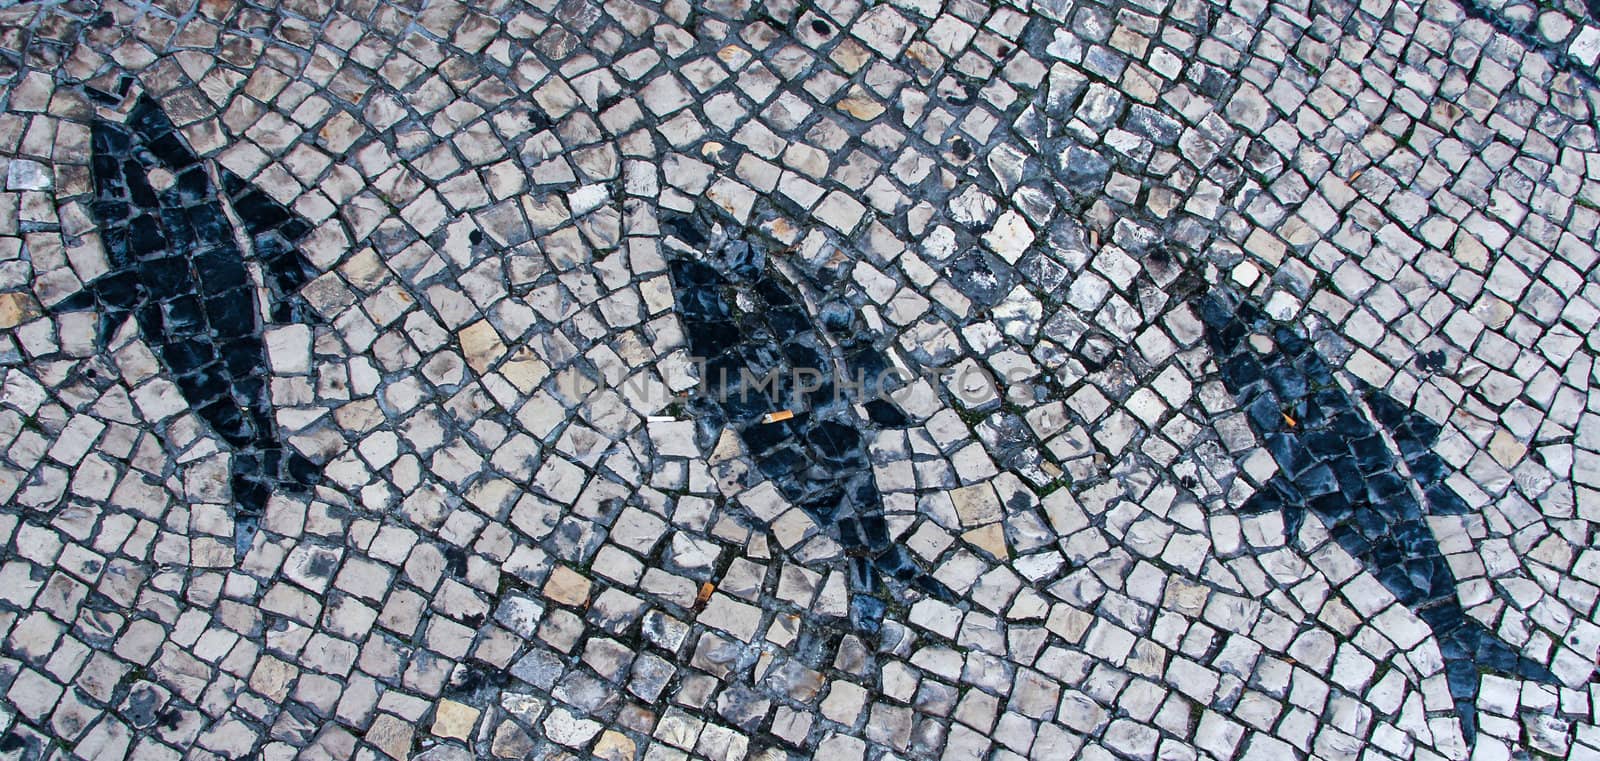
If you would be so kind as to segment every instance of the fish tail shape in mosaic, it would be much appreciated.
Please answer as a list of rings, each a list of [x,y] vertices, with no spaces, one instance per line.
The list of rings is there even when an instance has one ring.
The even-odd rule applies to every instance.
[[[1288,327],[1272,324],[1258,307],[1231,294],[1214,290],[1201,299],[1200,310],[1206,336],[1226,385],[1280,470],[1239,508],[1242,513],[1282,512],[1287,536],[1297,536],[1308,511],[1321,521],[1339,545],[1432,629],[1440,650],[1451,695],[1469,746],[1477,734],[1475,708],[1481,672],[1487,671],[1552,684],[1557,680],[1547,668],[1525,657],[1465,613],[1458,598],[1456,580],[1426,520],[1426,514],[1462,514],[1469,506],[1444,483],[1446,466],[1431,449],[1441,427],[1375,389],[1358,384],[1355,395],[1343,389],[1309,340]],[[1371,418],[1386,427],[1396,444],[1392,448]],[[1372,410],[1370,418],[1359,400]]]

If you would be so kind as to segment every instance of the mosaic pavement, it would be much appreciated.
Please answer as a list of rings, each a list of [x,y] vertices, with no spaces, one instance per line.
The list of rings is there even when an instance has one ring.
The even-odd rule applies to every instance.
[[[1600,17],[1582,2],[1062,0],[769,3],[620,0],[115,3],[67,0],[0,9],[0,759],[726,759],[1461,760],[1600,758],[1600,546],[1600,270]]]

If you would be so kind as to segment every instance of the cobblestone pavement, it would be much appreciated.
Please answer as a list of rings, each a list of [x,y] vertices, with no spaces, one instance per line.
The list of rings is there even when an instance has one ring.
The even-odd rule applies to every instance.
[[[1582,2],[1075,0],[816,2],[588,0],[121,3],[72,0],[0,7],[0,759],[168,759],[1133,759],[1599,759],[1600,547],[1600,273],[1600,23]]]

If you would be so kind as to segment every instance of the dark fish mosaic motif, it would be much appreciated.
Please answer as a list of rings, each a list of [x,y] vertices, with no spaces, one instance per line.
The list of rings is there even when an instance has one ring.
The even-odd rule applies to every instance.
[[[1464,612],[1457,595],[1457,582],[1425,519],[1424,500],[1434,514],[1460,514],[1469,508],[1443,481],[1446,465],[1430,450],[1441,428],[1370,386],[1356,390],[1398,445],[1397,456],[1355,398],[1337,383],[1330,367],[1305,337],[1273,323],[1254,305],[1214,291],[1201,300],[1201,316],[1223,380],[1281,470],[1240,508],[1251,513],[1281,510],[1289,537],[1297,534],[1308,511],[1325,524],[1335,540],[1432,629],[1441,651],[1449,687],[1468,744],[1476,735],[1475,705],[1481,670],[1553,684],[1557,681],[1548,669],[1521,655]],[[1400,467],[1401,461],[1424,497],[1418,500]]]
[[[305,220],[225,169],[219,172],[226,199],[156,101],[141,96],[123,124],[98,119],[92,126],[93,213],[99,225],[110,270],[57,308],[99,310],[101,347],[129,315],[195,413],[232,448],[231,482],[236,511],[235,547],[241,555],[249,549],[269,495],[278,487],[300,492],[319,481],[318,467],[282,445],[269,401],[267,361],[254,281],[247,267],[247,255],[260,264],[273,299],[272,316],[276,321],[304,320],[306,308],[295,294],[314,272],[294,245],[312,229]],[[225,200],[242,220],[251,248],[242,252],[224,207]]]
[[[786,499],[835,532],[850,560],[852,625],[863,631],[876,632],[886,609],[879,592],[880,575],[951,601],[955,595],[916,564],[907,550],[891,540],[868,454],[871,429],[902,427],[909,421],[895,405],[881,398],[858,399],[856,391],[882,388],[890,365],[860,329],[853,311],[840,304],[824,305],[814,321],[799,293],[786,284],[760,248],[742,240],[713,241],[703,221],[688,217],[667,221],[665,232],[706,254],[673,258],[669,265],[678,309],[692,354],[703,361],[701,390],[689,406],[705,440],[730,427],[746,446],[760,475],[772,481]],[[865,416],[854,408],[861,401]]]

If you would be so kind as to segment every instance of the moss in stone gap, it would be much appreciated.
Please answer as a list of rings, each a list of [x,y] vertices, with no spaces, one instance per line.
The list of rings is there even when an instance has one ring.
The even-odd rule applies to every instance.
[[[982,412],[956,404],[954,408],[957,415],[969,428],[975,428],[988,418],[990,413]]]

